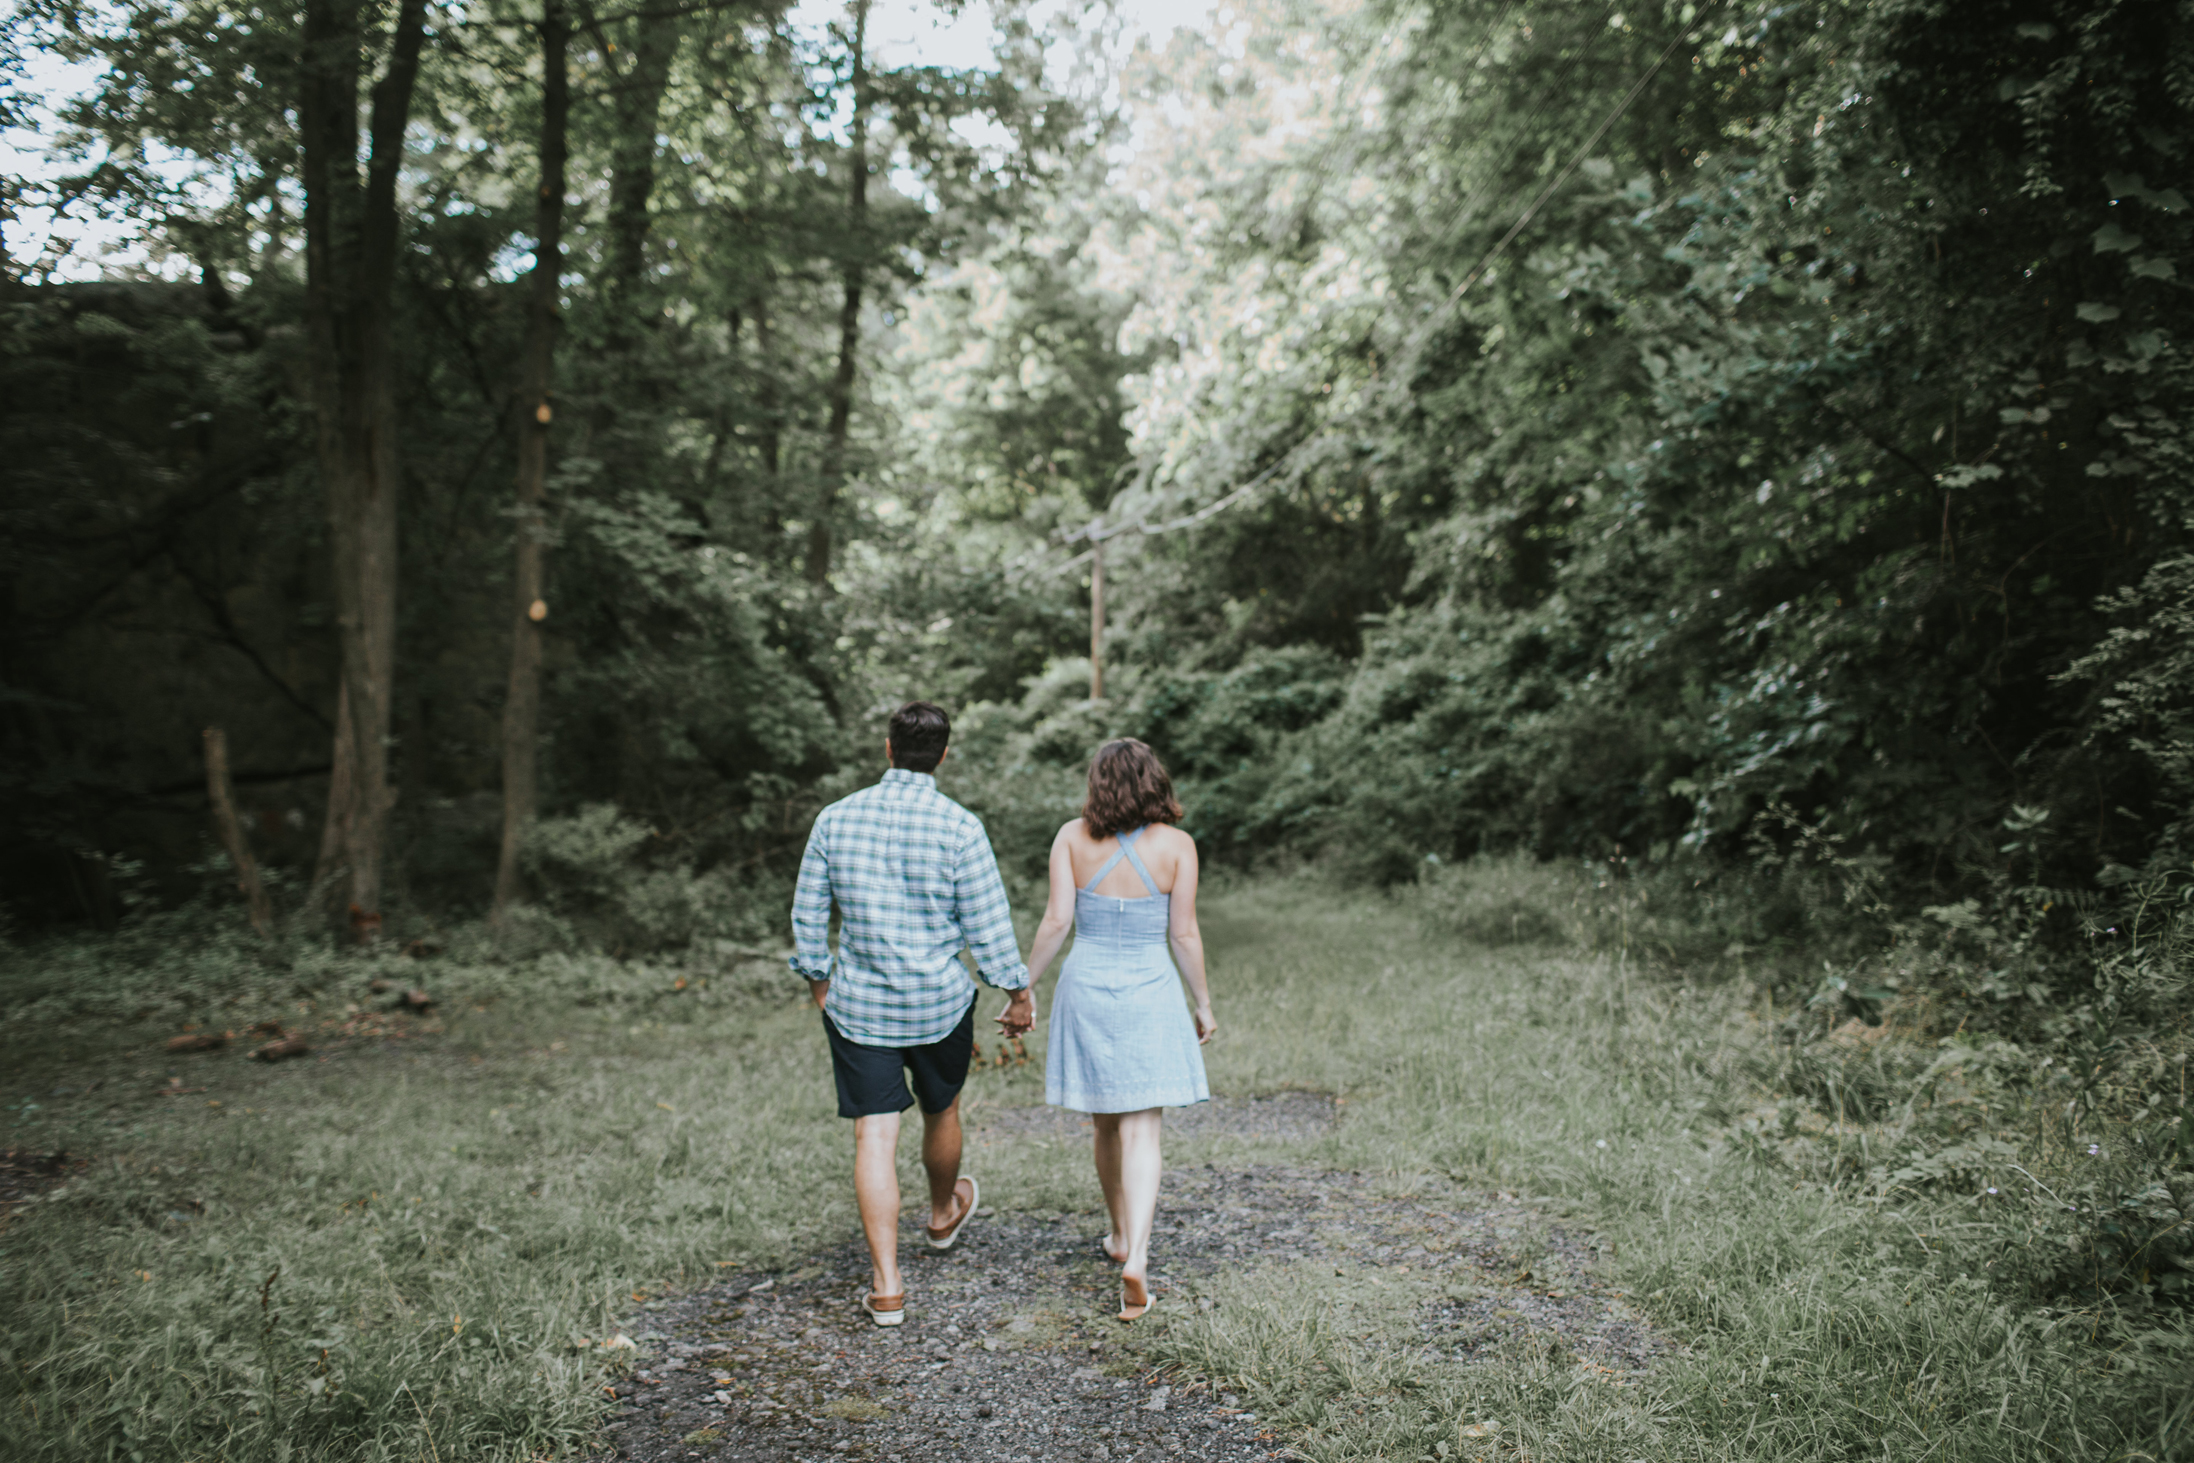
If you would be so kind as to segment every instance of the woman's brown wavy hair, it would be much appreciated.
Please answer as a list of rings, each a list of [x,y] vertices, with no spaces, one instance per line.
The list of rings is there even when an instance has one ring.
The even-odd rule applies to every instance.
[[[1120,738],[1101,745],[1091,763],[1088,778],[1088,794],[1081,814],[1090,837],[1101,839],[1153,823],[1176,823],[1184,814],[1174,795],[1169,775],[1152,749],[1138,739]]]

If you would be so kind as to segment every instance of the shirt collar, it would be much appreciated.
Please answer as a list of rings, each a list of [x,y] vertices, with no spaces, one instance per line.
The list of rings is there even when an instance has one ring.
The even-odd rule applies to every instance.
[[[923,773],[895,767],[886,770],[879,785],[906,784],[934,790],[936,786],[935,776],[931,773]]]

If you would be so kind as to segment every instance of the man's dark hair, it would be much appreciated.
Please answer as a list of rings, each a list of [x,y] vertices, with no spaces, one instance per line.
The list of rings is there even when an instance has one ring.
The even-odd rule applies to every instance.
[[[893,712],[887,733],[894,767],[917,773],[932,773],[945,754],[950,732],[949,718],[942,708],[930,702],[917,700],[906,703]]]

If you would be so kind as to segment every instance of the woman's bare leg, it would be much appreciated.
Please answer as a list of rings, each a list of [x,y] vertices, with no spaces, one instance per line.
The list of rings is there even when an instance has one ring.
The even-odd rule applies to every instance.
[[[1116,1115],[1115,1134],[1118,1155],[1114,1183],[1119,1200],[1107,1204],[1114,1212],[1117,1239],[1125,1258],[1122,1267],[1123,1278],[1136,1281],[1138,1290],[1148,1274],[1150,1244],[1162,1171],[1161,1134],[1162,1109],[1151,1109]]]
[[[1109,1230],[1102,1247],[1117,1264],[1126,1254],[1120,1237],[1125,1231],[1121,1184],[1121,1143],[1120,1122],[1123,1114],[1092,1114],[1095,1164],[1109,1219]]]

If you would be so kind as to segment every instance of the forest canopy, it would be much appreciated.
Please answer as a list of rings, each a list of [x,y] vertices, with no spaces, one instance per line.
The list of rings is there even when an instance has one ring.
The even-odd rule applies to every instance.
[[[1032,875],[1098,739],[1141,735],[1168,759],[1210,858],[1306,857],[1376,883],[1480,852],[1718,862],[1747,857],[1776,809],[1864,848],[1931,903],[2006,876],[2085,887],[2185,859],[2193,699],[2186,281],[2194,32],[2183,4],[1814,0],[1795,4],[1273,3],[1239,0],[1129,48],[1111,11],[999,3],[991,63],[965,70],[879,60],[864,0],[818,31],[768,3],[36,4],[7,22],[7,121],[50,151],[7,181],[0,796],[11,904],[30,925],[100,922],[230,877],[207,822],[201,730],[225,728],[241,828],[285,909],[414,927],[524,904],[635,946],[772,926],[810,814],[878,764],[882,710],[918,694],[952,707],[962,747],[948,786],[985,815],[1009,865]],[[71,254],[53,220],[101,220],[115,256]]]

